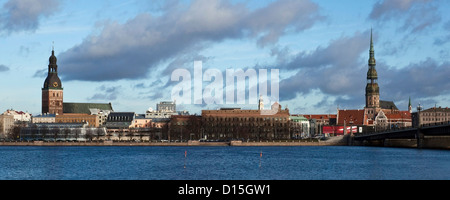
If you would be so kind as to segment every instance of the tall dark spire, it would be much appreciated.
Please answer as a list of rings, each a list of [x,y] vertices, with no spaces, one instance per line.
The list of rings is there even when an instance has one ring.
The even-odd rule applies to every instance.
[[[367,79],[372,83],[376,82],[378,78],[376,69],[375,68],[376,64],[375,53],[374,49],[373,38],[372,30],[371,28],[370,46],[370,55],[368,63],[369,67],[369,69],[367,75]]]
[[[367,74],[366,98],[366,107],[369,108],[375,108],[379,107],[379,94],[378,77],[377,72],[375,67],[376,65],[375,54],[373,40],[373,33],[371,28],[370,45],[370,50],[369,52],[370,54],[368,63],[369,67]]]
[[[373,42],[373,38],[372,29],[371,30],[370,46],[370,51],[369,66],[375,66],[376,64],[375,55]]]

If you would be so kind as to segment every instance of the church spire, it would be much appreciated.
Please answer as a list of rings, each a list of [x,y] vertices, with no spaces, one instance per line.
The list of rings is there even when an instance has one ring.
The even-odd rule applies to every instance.
[[[370,51],[369,66],[374,67],[376,65],[375,54],[373,42],[373,38],[372,29],[371,30],[370,46]]]
[[[369,68],[367,74],[366,96],[366,107],[369,108],[378,108],[379,106],[379,87],[377,81],[378,81],[378,77],[377,72],[375,67],[376,65],[374,46],[373,39],[373,32],[371,28],[370,45],[370,56],[368,62]]]
[[[412,106],[411,101],[411,97],[409,97],[408,111],[411,113],[412,113]]]
[[[372,30],[371,28],[370,46],[370,55],[368,63],[369,67],[368,74],[367,72],[367,77],[368,81],[372,83],[377,82],[378,77],[377,74],[376,67],[375,69],[376,63],[375,54],[373,40],[373,35]]]
[[[58,69],[57,63],[57,59],[55,55],[54,48],[54,46],[52,46],[52,54],[49,58],[49,63],[48,70],[49,68],[49,73],[57,73],[57,67]]]

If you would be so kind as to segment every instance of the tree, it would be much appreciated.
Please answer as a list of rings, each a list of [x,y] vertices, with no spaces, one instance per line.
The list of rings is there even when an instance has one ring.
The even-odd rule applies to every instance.
[[[75,139],[77,142],[81,133],[81,128],[74,128],[75,134]]]
[[[7,138],[14,140],[16,140],[20,138],[20,133],[22,128],[21,125],[17,124],[15,124],[9,132],[7,136]]]
[[[86,131],[86,138],[87,140],[92,141],[93,136],[94,134],[93,135],[93,130],[91,128],[87,128],[85,129]]]
[[[68,135],[70,134],[71,130],[70,129],[66,127],[67,128],[64,128],[63,132],[65,140],[67,141]]]
[[[100,136],[104,134],[103,133],[102,128],[96,128],[96,132],[95,130],[97,137],[97,141],[100,141]]]
[[[43,126],[40,130],[40,134],[41,138],[39,139],[45,140],[48,134],[49,134],[49,130],[48,126]]]

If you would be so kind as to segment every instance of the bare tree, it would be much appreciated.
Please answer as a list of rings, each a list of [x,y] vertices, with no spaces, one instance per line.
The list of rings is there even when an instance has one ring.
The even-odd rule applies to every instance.
[[[71,130],[70,129],[66,127],[67,128],[64,128],[63,132],[65,141],[67,141],[68,136],[71,132]]]
[[[103,135],[103,132],[101,128],[96,128],[96,129],[95,133],[96,131],[97,141],[100,141],[100,136]]]
[[[85,129],[86,131],[86,138],[87,140],[92,141],[93,136],[94,134],[93,135],[93,130],[91,128],[87,128]]]
[[[9,132],[7,136],[7,138],[14,140],[18,140],[20,138],[20,134],[22,127],[20,124],[15,124]]]

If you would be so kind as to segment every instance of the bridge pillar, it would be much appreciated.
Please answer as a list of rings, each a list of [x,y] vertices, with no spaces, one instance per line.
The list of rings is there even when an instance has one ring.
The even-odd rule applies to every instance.
[[[424,139],[424,135],[419,127],[417,130],[416,136],[417,144],[417,148],[421,149],[423,147]]]
[[[354,135],[352,134],[346,134],[348,135],[344,135],[348,138],[346,139],[347,141],[347,146],[353,146],[354,142]]]

